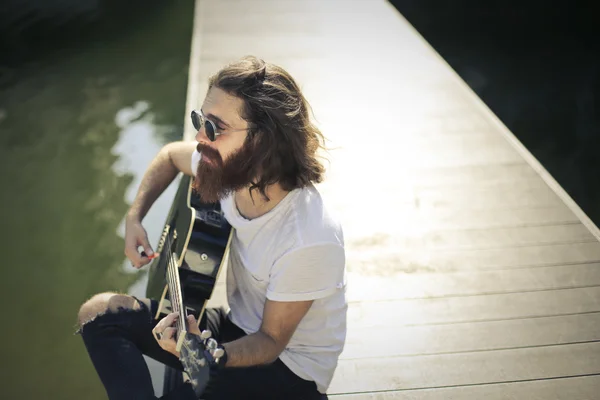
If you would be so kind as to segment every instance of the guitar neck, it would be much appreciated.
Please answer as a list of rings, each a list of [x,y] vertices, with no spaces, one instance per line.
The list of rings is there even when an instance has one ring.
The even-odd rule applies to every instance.
[[[175,337],[177,344],[175,349],[179,352],[187,329],[186,313],[183,304],[183,295],[179,275],[179,270],[176,259],[176,254],[172,253],[168,261],[166,272],[166,279],[172,311],[178,314],[178,318],[176,322],[176,332]]]

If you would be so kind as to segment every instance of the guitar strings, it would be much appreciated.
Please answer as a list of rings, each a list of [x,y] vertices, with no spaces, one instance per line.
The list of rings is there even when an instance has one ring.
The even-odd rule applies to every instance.
[[[170,237],[167,238],[168,243],[167,250],[168,248],[167,259],[167,280],[171,303],[172,311],[180,315],[176,323],[176,333],[179,334],[182,330],[183,321],[182,308],[180,305],[180,291],[176,268],[177,268],[177,264],[174,260],[171,249],[173,243]]]

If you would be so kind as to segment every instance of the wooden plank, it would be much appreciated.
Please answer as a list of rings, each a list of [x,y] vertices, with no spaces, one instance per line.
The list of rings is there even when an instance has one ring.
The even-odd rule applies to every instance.
[[[397,300],[373,302],[350,303],[348,311],[348,329],[374,327],[398,327],[414,325],[443,324],[462,322],[493,321],[523,318],[531,318],[569,314],[596,312],[600,311],[600,286],[592,287],[534,292],[484,295],[460,297]]]
[[[468,201],[473,196],[488,196],[505,197],[505,193],[510,190],[521,193],[529,194],[535,192],[548,193],[549,187],[544,181],[537,177],[526,179],[517,179],[501,181],[472,180],[462,183],[452,182],[445,184],[422,186],[410,172],[402,174],[396,174],[397,179],[389,179],[373,178],[374,182],[366,182],[377,191],[387,193],[394,198],[399,193],[410,192],[411,200],[420,206],[423,201],[436,201],[440,198],[453,201]],[[361,169],[357,166],[346,165],[344,169],[348,172],[357,172]],[[395,165],[393,161],[386,161],[382,163],[389,163],[388,167]],[[350,177],[346,176],[345,180],[349,181]],[[401,170],[407,170],[403,165]],[[559,205],[564,207],[564,203]],[[468,208],[463,205],[463,209]]]
[[[401,159],[401,161],[411,168],[452,167],[519,163],[523,161],[522,157],[518,153],[512,149],[504,146],[497,146],[497,143],[491,143],[477,147],[473,145],[466,145],[463,147],[447,147],[435,149],[430,149],[424,145],[420,146],[409,141],[407,143],[419,157],[405,158]],[[380,162],[387,162],[397,163],[399,159],[392,154],[386,154],[386,150],[382,149]],[[391,153],[393,149],[386,149]]]
[[[444,270],[489,269],[512,268],[535,266],[563,265],[577,263],[600,262],[600,243],[596,242],[587,243],[544,246],[531,246],[514,248],[509,251],[501,249],[463,251],[439,251],[432,253],[428,263],[431,270]]]
[[[494,188],[476,187],[459,190],[431,190],[416,192],[407,184],[404,188],[400,184],[389,185],[374,179],[364,185],[363,191],[356,192],[353,185],[340,184],[323,187],[323,194],[333,208],[341,215],[352,215],[343,221],[344,227],[352,230],[354,225],[368,228],[364,236],[375,233],[368,227],[375,225],[382,231],[397,235],[408,227],[419,225],[421,232],[452,224],[460,226],[462,217],[465,227],[485,226],[486,223],[509,226],[513,224],[522,225],[528,221],[532,225],[549,225],[551,221],[577,222],[577,218],[547,186],[536,187],[519,187],[519,185],[498,185]],[[377,207],[369,208],[368,212],[357,212],[365,207],[360,204],[369,204],[372,200],[373,193],[388,193],[379,197]],[[350,170],[346,174],[356,177],[361,176]],[[548,214],[548,220],[544,220],[545,210]],[[348,202],[347,198],[352,198],[353,202]]]
[[[441,192],[426,196],[417,195],[409,190],[398,190],[392,191],[375,183],[366,187],[364,192],[360,193],[353,192],[348,186],[331,186],[322,191],[326,199],[333,198],[328,203],[337,214],[341,216],[344,228],[352,239],[360,239],[377,234],[383,234],[396,237],[400,240],[407,236],[430,246],[432,237],[425,237],[429,232],[448,229],[482,229],[489,228],[493,237],[495,228],[503,228],[537,226],[540,233],[540,226],[562,225],[563,222],[573,226],[569,228],[549,228],[553,230],[563,230],[563,240],[541,240],[540,243],[547,243],[587,241],[592,235],[585,232],[569,238],[567,230],[590,230],[576,227],[578,219],[561,202],[556,196],[547,189],[515,189],[502,200],[496,191],[478,191],[472,190],[473,196],[447,194]],[[378,206],[366,209],[363,205],[372,202],[372,193],[390,192],[390,195],[378,197]],[[521,232],[533,234],[537,229],[526,229]],[[353,197],[353,203],[344,202],[343,198]],[[535,239],[520,245],[535,245]],[[370,187],[377,191],[369,192]],[[549,232],[540,234],[546,236]],[[512,240],[507,238],[508,244]]]
[[[533,189],[540,189],[549,188],[547,184],[540,177],[528,177],[524,176],[520,178],[508,179],[503,180],[497,179],[489,179],[491,180],[482,179],[478,180],[471,178],[471,180],[466,182],[450,182],[446,183],[442,182],[436,185],[431,184],[422,186],[416,180],[417,177],[416,172],[414,176],[410,176],[410,183],[414,188],[415,193],[425,196],[439,193],[443,193],[452,196],[465,195],[465,191],[469,192],[473,191],[477,193],[495,191],[499,194],[505,193],[506,189],[513,188],[520,190]],[[394,187],[400,183],[397,182],[389,182],[389,187]],[[418,169],[413,169],[413,171],[418,171]],[[504,165],[495,165],[499,167]]]
[[[461,118],[447,118],[433,117],[434,122],[426,123],[425,125],[418,128],[418,136],[427,139],[434,139],[442,136],[447,137],[460,137],[466,140],[487,135],[495,135],[495,131],[490,122],[486,120],[484,116],[472,115],[468,112],[473,108],[471,102],[463,102],[452,107],[454,111],[445,109],[448,106],[439,105],[435,110],[443,110],[462,114]]]
[[[313,0],[293,1],[253,0],[251,2],[236,0],[219,0],[221,1],[206,2],[206,15],[211,16],[215,16],[232,14],[236,17],[240,18],[245,15],[254,16],[263,16],[264,19],[284,13],[301,14],[309,12],[323,14],[329,11],[333,14],[336,10],[335,4],[327,6],[332,2],[324,2],[321,0]],[[229,23],[225,26],[229,27]]]
[[[470,323],[457,323],[446,325],[435,325],[403,327],[354,328],[348,331],[345,347],[340,359],[384,358],[388,357],[428,355],[532,347],[600,341],[600,312],[598,313],[499,321],[490,321]]]
[[[530,348],[513,350],[503,350],[428,356],[375,358],[356,360],[341,360],[338,366],[328,393],[351,393],[372,391],[427,388],[449,386],[507,382],[575,376],[594,374],[600,374],[600,342],[590,343]]]
[[[425,235],[423,239],[433,250],[442,249],[471,249],[494,248],[524,246],[546,244],[597,242],[595,238],[583,224],[570,224],[568,225],[545,226],[539,227],[497,228],[462,230],[454,230],[431,232]]]
[[[519,247],[496,249],[474,250],[440,250],[432,251],[417,238],[413,240],[407,240],[403,245],[396,248],[382,248],[378,253],[363,257],[362,253],[354,251],[354,247],[349,245],[347,249],[347,261],[349,271],[376,276],[388,277],[401,273],[463,272],[477,270],[504,270],[534,267],[568,265],[600,262],[600,242]]]
[[[562,201],[551,189],[546,186],[534,188],[524,187],[514,187],[510,184],[499,184],[494,188],[484,188],[474,187],[467,191],[459,188],[453,190],[449,189],[439,190],[432,189],[426,190],[420,190],[416,195],[420,206],[425,212],[430,209],[441,208],[462,209],[466,208],[475,209],[485,209],[489,210],[498,209],[504,209],[527,206],[531,207],[554,206],[565,206]]]
[[[482,182],[488,182],[493,184],[520,181],[524,180],[526,181],[538,179],[541,180],[538,174],[526,163],[514,163],[516,164],[488,165],[475,167],[469,166],[413,169],[409,174],[414,185],[420,188],[461,185],[478,184]]]
[[[348,251],[352,249],[363,241],[381,237],[393,236],[399,238],[411,239],[412,242],[419,241],[424,245],[423,236],[429,232],[453,230],[508,228],[576,224],[580,224],[579,220],[572,212],[562,205],[536,208],[528,207],[490,210],[484,209],[454,208],[441,208],[424,211],[411,203],[409,191],[404,195],[400,194],[400,198],[391,196],[381,203],[389,206],[395,212],[389,213],[390,208],[380,207],[370,208],[366,211],[341,199],[346,192],[348,197],[357,197],[346,187],[336,186],[322,187],[321,193],[324,197],[333,196],[333,201],[327,202],[337,214],[353,216],[349,218],[343,218],[343,223]],[[365,196],[364,200],[368,203],[369,199]]]
[[[586,227],[581,224],[566,224],[568,225],[522,227],[510,228],[495,228],[460,230],[443,230],[426,232],[419,237],[420,242],[434,251],[441,250],[480,249],[539,245],[546,244],[580,243],[585,242],[597,242],[596,238],[592,235]],[[403,245],[408,237],[412,237],[412,232],[396,232],[395,234],[383,235],[378,235],[376,244],[368,237],[361,240],[353,240],[349,250],[354,252],[363,259],[368,259],[372,256],[388,248],[397,248]]]
[[[436,209],[429,211],[423,218],[426,222],[429,228],[433,230],[440,229],[477,229],[507,227],[556,225],[580,222],[573,212],[563,205],[554,206],[534,208],[530,207],[505,209],[498,209],[491,212],[488,210],[461,208],[463,209]]]
[[[426,149],[431,152],[436,154],[443,154],[447,152],[467,156],[474,152],[484,151],[488,148],[510,152],[517,152],[505,138],[497,134],[492,130],[481,130],[475,134],[471,133],[463,134],[456,133],[451,135],[439,134],[419,135],[411,138],[411,143],[418,149]],[[446,121],[471,120],[478,117],[467,112],[456,115]],[[516,162],[524,162],[522,159]],[[440,105],[440,107],[445,107],[445,105]],[[437,108],[433,107],[431,109],[435,110]]]
[[[347,298],[349,302],[373,301],[449,297],[524,292],[592,286],[600,286],[600,263],[596,263],[527,268],[507,270],[491,270],[439,273],[400,273],[386,276],[364,273],[354,268],[354,264],[350,261],[351,272],[348,273],[348,281]]]
[[[589,400],[597,398],[600,385],[600,375],[595,375],[578,377],[549,379],[506,383],[483,384],[472,386],[438,388],[432,389],[420,389],[412,390],[349,394],[337,394],[327,395],[334,399],[355,400],[470,400],[478,399],[493,400],[521,399],[534,400]]]
[[[417,134],[423,134],[433,135],[437,134],[452,135],[457,133],[462,135],[471,133],[476,135],[486,131],[494,131],[493,125],[490,122],[484,115],[479,115],[470,107],[468,111],[464,110],[461,114],[470,116],[467,118],[463,118],[457,119],[452,117],[440,115],[439,114],[434,117],[430,115],[419,124]],[[423,84],[420,84],[420,93],[428,93]],[[434,111],[439,112],[438,110],[447,108],[447,105],[435,107]],[[428,95],[437,97],[438,91],[433,91]],[[469,98],[469,104],[472,104],[470,100]]]
[[[522,162],[522,157],[512,149],[496,147],[496,144],[491,143],[487,146],[483,145],[478,149],[474,146],[466,146],[461,148],[455,147],[449,147],[432,150],[425,146],[419,147],[415,145],[415,151],[419,153],[421,156],[412,160],[410,166],[415,168],[437,166],[437,167],[444,166],[450,167],[455,166],[479,165],[500,164]]]
[[[223,14],[211,16],[211,23],[207,25],[203,28],[204,35],[221,34],[226,32],[227,35],[246,35],[251,32],[254,35],[268,36],[269,35],[278,35],[285,31],[285,35],[301,35],[305,34],[312,35],[316,32],[322,32],[321,26],[323,25],[324,16],[316,11],[301,12],[291,11],[283,11],[278,13],[271,13],[272,17],[268,18],[264,14],[254,13],[247,13],[245,14],[228,12]],[[227,30],[223,29],[223,25],[227,25]]]
[[[267,60],[284,57],[292,58],[301,58],[303,55],[311,58],[318,57],[325,57],[327,53],[327,49],[320,45],[324,39],[318,32],[311,35],[304,33],[291,34],[286,32],[276,35],[269,36],[247,32],[246,34],[212,33],[203,35],[203,48],[202,55],[203,59],[236,59],[248,54],[259,54],[263,58]],[[289,45],[293,42],[293,46]]]
[[[488,133],[495,132],[496,128],[485,113],[474,107],[472,98],[464,93],[463,88],[459,88],[449,79],[433,79],[429,82],[425,81],[413,82],[418,88],[420,95],[430,105],[423,111],[424,118],[419,124],[417,132],[419,136],[425,136],[442,135],[451,136],[456,134],[460,135]]]

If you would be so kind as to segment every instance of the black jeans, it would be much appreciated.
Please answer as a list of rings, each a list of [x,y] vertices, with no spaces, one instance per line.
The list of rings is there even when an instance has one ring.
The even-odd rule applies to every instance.
[[[146,299],[136,299],[140,305],[140,310],[125,310],[115,313],[106,313],[85,324],[80,332],[89,355],[98,374],[106,390],[110,400],[141,400],[156,399],[149,371],[142,354],[146,355],[166,365],[179,370],[184,370],[178,358],[160,347],[150,332],[158,321],[153,319],[158,307],[157,302]],[[278,358],[273,364],[243,368],[224,368],[210,383],[205,400],[268,399],[327,399],[319,393],[314,382],[301,379],[285,366]],[[201,330],[208,328],[219,343],[225,343],[243,337],[246,333],[230,321],[224,309],[206,309],[200,323]],[[161,398],[166,400],[183,399],[196,399],[190,383],[183,383]]]

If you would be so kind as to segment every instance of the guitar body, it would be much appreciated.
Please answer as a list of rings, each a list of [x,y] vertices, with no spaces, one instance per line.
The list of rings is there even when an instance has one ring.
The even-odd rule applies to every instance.
[[[146,293],[146,297],[159,301],[159,309],[156,318],[171,312],[171,300],[166,277],[170,260],[177,265],[178,278],[180,283],[184,307],[187,315],[194,314],[199,321],[212,294],[217,280],[224,264],[233,234],[233,230],[223,215],[219,203],[203,203],[192,191],[192,178],[184,174],[180,183],[156,250],[159,255],[151,262]]]

